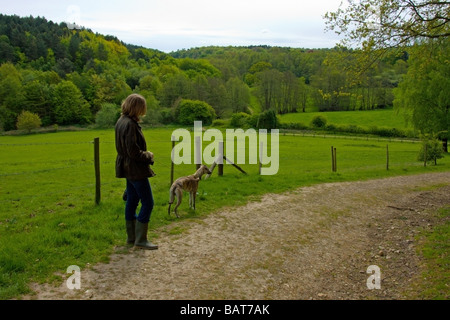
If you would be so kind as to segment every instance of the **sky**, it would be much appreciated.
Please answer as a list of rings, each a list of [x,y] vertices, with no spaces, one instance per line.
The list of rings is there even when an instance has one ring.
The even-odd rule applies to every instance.
[[[263,45],[299,48],[332,48],[340,40],[334,32],[325,32],[325,21],[323,17],[327,11],[337,11],[342,0],[187,0],[131,0],[123,1],[84,0],[80,1],[52,0],[0,0],[0,13],[8,15],[43,17],[54,22],[73,22],[100,34],[115,36],[125,43],[137,45],[166,52],[205,46],[236,46]]]

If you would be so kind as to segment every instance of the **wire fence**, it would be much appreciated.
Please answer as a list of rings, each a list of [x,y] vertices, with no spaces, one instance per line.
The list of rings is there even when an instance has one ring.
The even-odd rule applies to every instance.
[[[0,143],[0,164],[2,168],[0,172],[0,203],[14,202],[18,199],[25,200],[71,193],[75,191],[88,195],[94,193],[95,183],[93,141],[79,142],[68,142],[16,143]],[[100,166],[102,170],[100,188],[110,186],[114,188],[126,185],[115,178],[115,160],[116,154],[114,141],[101,141]],[[355,153],[354,151],[338,149],[338,155],[333,157],[328,145],[322,154],[309,155],[311,161],[320,161],[319,159],[324,157],[329,158],[329,164],[323,164],[322,172],[340,171],[344,169],[339,165],[341,160],[350,157],[356,157],[369,158],[374,156],[373,152],[369,154]],[[171,140],[149,140],[149,146],[158,146],[158,149],[166,148],[167,152],[155,155],[155,160],[158,164],[157,175],[163,176],[164,184],[169,184],[171,161]],[[280,136],[323,138],[345,141],[350,140],[359,141],[417,143],[417,140],[403,139],[389,139],[368,137],[321,135],[305,132],[299,133],[281,132]],[[379,146],[374,146],[379,149],[377,156],[380,164],[362,163],[356,168],[348,168],[348,170],[362,170],[387,167],[397,164],[412,165],[419,165],[412,160],[408,162],[396,160],[396,151],[391,149],[387,155]],[[29,155],[24,159],[19,157],[21,161],[14,161],[14,153],[21,153],[15,148],[31,148],[46,148],[50,153],[58,151],[58,158],[47,155]],[[308,150],[285,153],[280,149],[279,160],[281,164],[286,163],[294,163],[307,154]],[[194,164],[175,166],[176,176],[184,174],[195,169]],[[37,192],[36,184],[57,185],[50,193],[44,185],[41,192]],[[240,152],[246,152],[246,161],[248,157],[248,148],[235,146],[236,155]],[[10,183],[15,180],[22,180],[24,184],[23,188],[17,183]],[[78,146],[79,154],[73,152],[73,146]],[[54,180],[43,183],[44,176]],[[33,190],[27,192],[27,186],[34,186]],[[8,157],[8,153],[12,153],[12,158]],[[192,159],[195,152],[191,152]],[[387,163],[382,160],[387,158]],[[404,153],[410,151],[400,151]],[[204,143],[206,146],[209,142]]]

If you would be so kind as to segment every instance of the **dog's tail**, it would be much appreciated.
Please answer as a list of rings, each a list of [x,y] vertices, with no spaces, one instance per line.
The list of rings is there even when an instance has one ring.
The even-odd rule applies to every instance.
[[[174,184],[172,187],[171,185],[169,196],[169,204],[173,204],[173,203],[175,199],[175,191],[176,187]]]

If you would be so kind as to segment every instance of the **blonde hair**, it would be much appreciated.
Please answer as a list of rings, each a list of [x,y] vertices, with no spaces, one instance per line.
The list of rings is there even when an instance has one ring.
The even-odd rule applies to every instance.
[[[145,116],[145,115],[147,111],[147,107],[145,98],[141,95],[137,94],[131,94],[126,98],[122,104],[121,108],[122,110],[122,114],[134,119],[138,121],[139,120],[139,116]]]

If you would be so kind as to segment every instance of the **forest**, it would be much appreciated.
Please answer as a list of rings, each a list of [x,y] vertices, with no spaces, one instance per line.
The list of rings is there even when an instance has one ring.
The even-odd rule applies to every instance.
[[[396,50],[386,54],[375,63],[367,63],[363,69],[355,67],[363,61],[361,51],[338,46],[328,49],[296,48],[263,46],[240,47],[206,47],[181,50],[168,54],[160,51],[124,43],[113,36],[97,34],[88,29],[70,30],[64,22],[58,24],[41,17],[25,17],[0,15],[0,131],[16,130],[17,118],[24,110],[39,115],[43,126],[60,125],[102,123],[100,118],[113,114],[117,116],[121,102],[132,92],[141,93],[147,99],[148,111],[145,122],[149,124],[186,123],[178,109],[188,100],[190,107],[198,104],[195,110],[207,123],[217,119],[230,119],[235,113],[258,114],[270,110],[277,114],[296,112],[362,110],[391,107],[394,100],[393,91],[408,71],[409,57],[408,52]]]

